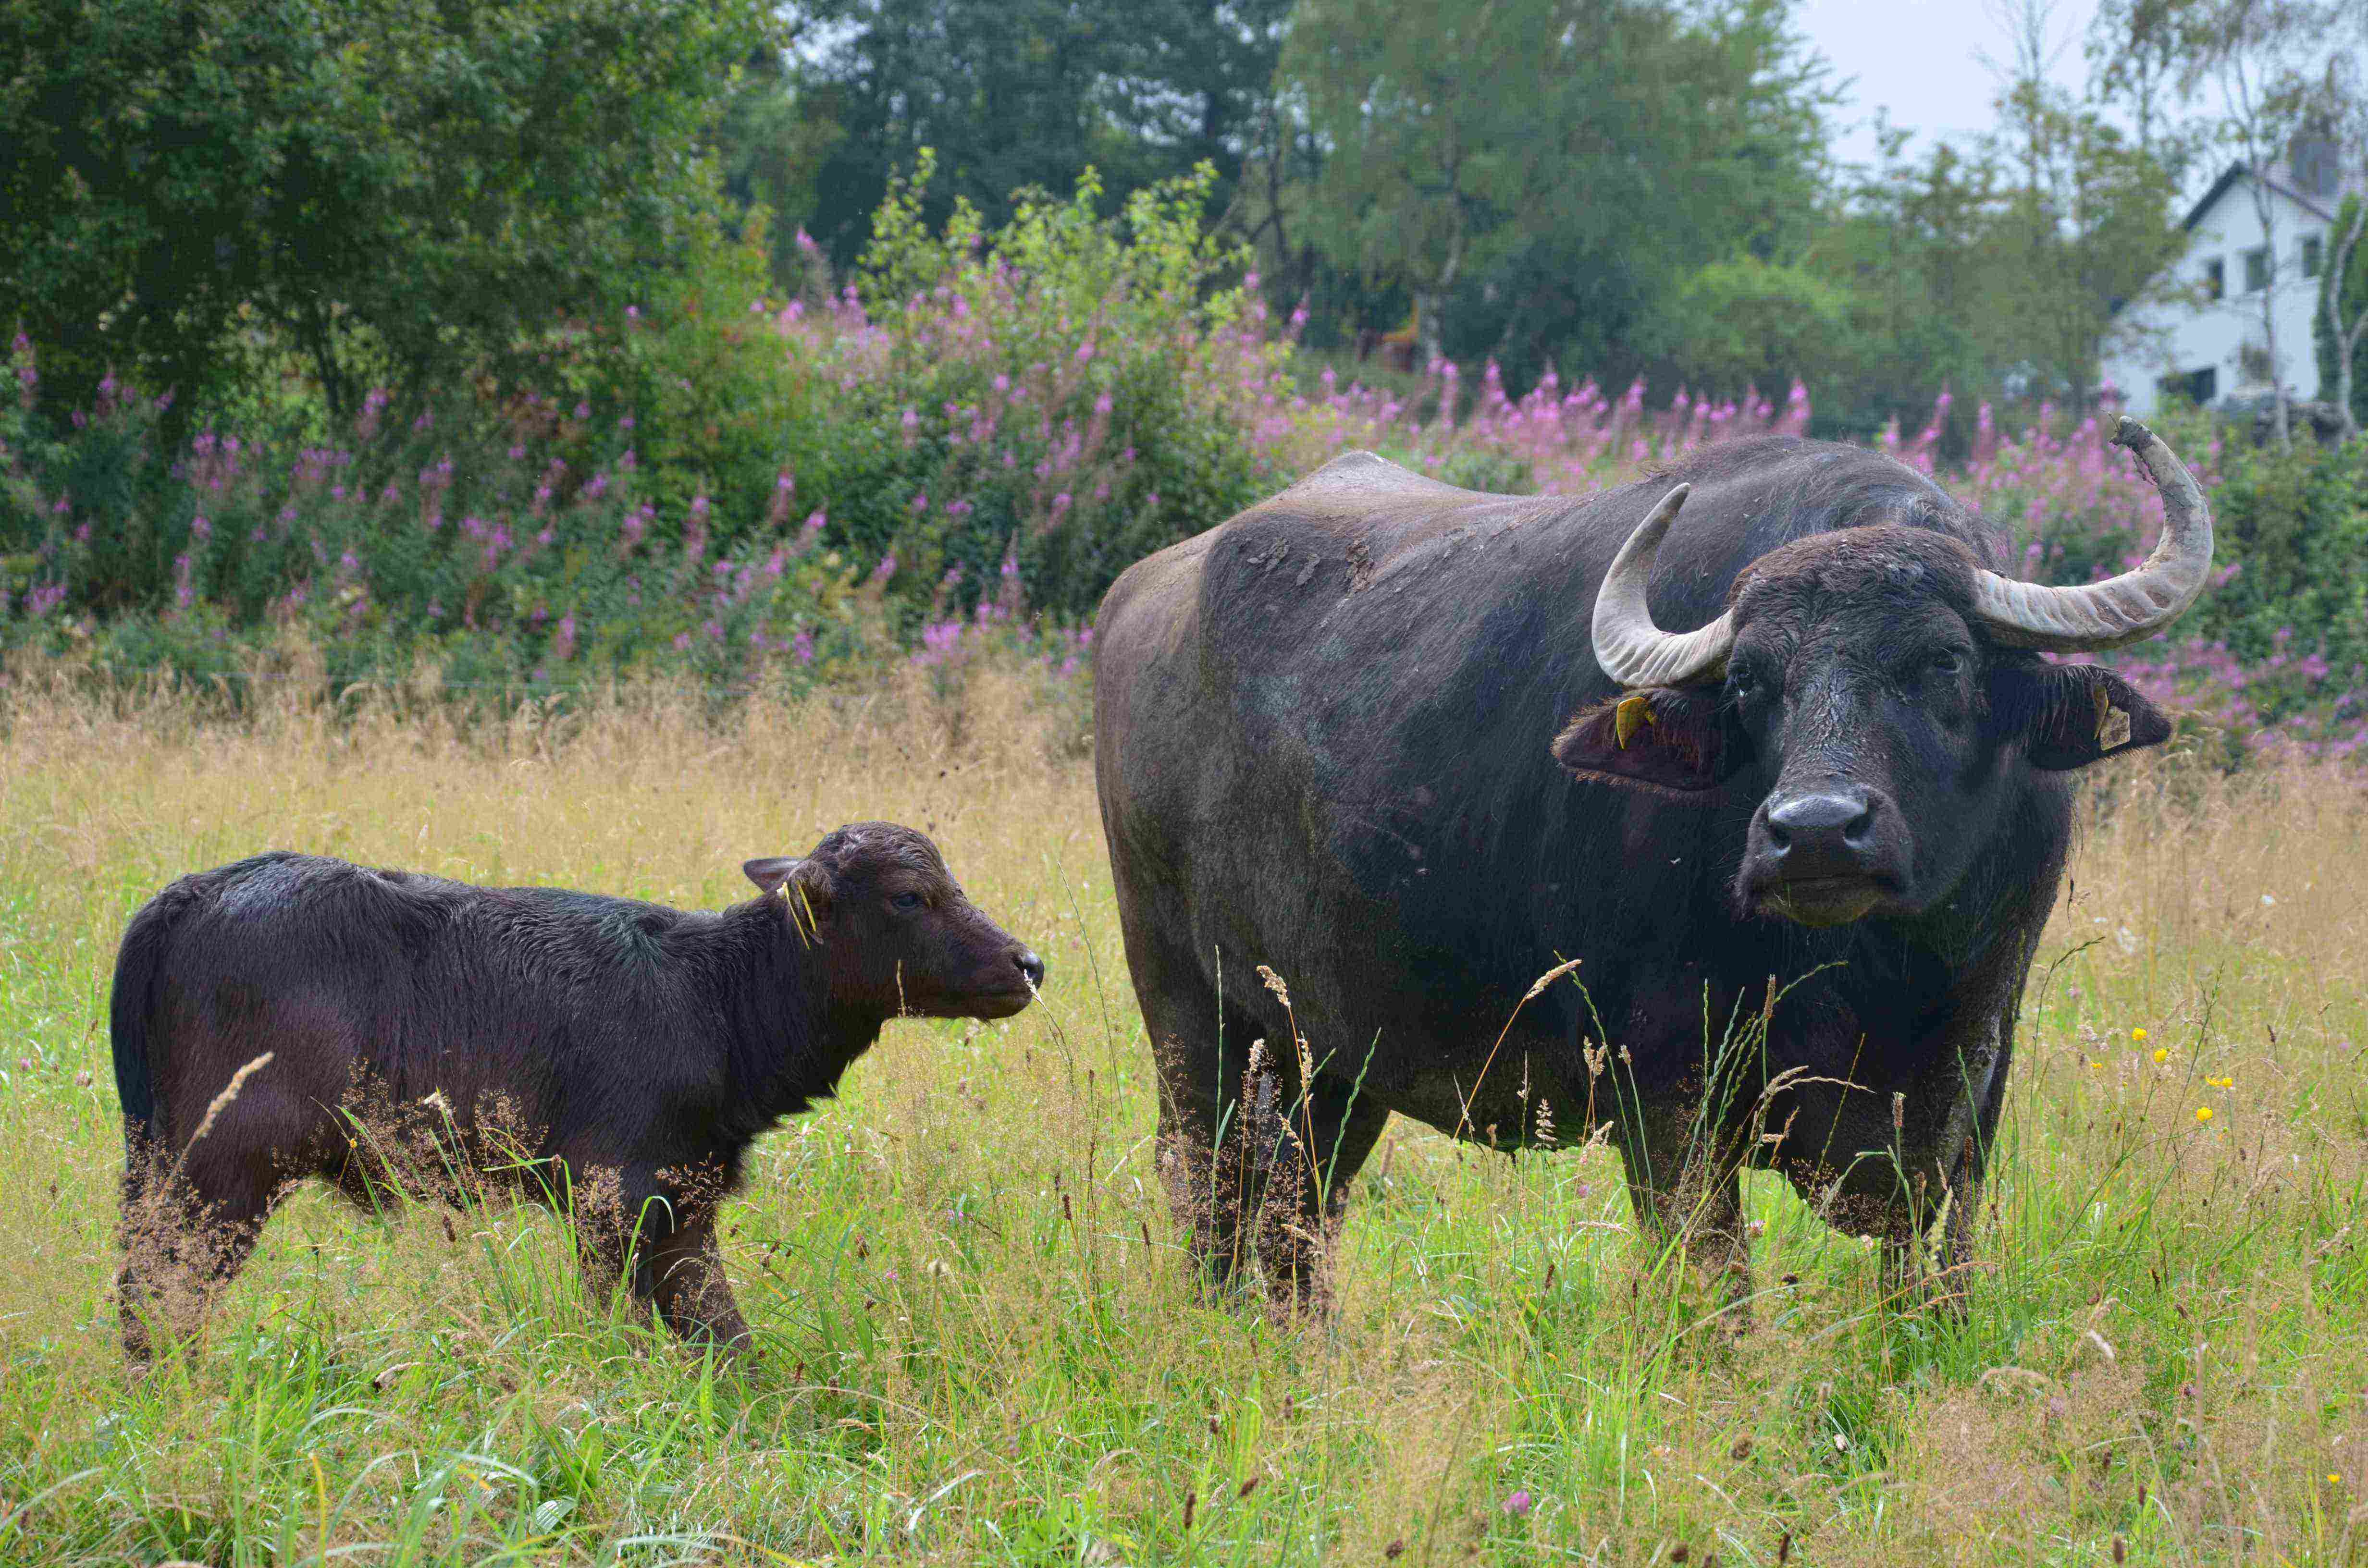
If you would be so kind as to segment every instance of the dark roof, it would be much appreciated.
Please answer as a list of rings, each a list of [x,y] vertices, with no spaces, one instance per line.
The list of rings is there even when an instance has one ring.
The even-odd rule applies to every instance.
[[[2228,166],[2193,206],[2182,222],[2182,228],[2192,232],[2206,211],[2239,179],[2248,173],[2248,166],[2240,161]],[[2317,199],[2304,194],[2280,180],[2264,176],[2261,182],[2301,205],[2323,220],[2332,221],[2334,213]]]

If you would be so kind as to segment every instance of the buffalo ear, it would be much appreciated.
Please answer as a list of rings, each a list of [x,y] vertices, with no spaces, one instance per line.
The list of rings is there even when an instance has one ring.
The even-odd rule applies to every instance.
[[[1551,745],[1555,760],[1576,777],[1683,793],[1707,790],[1742,767],[1748,746],[1718,687],[1659,687],[1628,693],[1577,714]]]
[[[2159,744],[2170,736],[2172,724],[2160,710],[2112,671],[2097,665],[2055,665],[2009,672],[1998,708],[2011,731],[2021,734],[2029,762],[2044,770],[2068,770],[2129,751]]]

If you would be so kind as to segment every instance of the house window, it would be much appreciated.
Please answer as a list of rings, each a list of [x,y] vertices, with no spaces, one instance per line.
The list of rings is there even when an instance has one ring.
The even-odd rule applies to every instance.
[[[2216,398],[2216,368],[2208,367],[2190,372],[2164,377],[2158,383],[2158,391],[2164,397],[2183,399],[2197,407],[2206,407]]]
[[[2224,259],[2214,256],[2204,264],[2203,276],[2205,296],[2208,301],[2216,301],[2224,298],[2226,291],[2226,271]]]
[[[2266,247],[2259,247],[2243,253],[2246,292],[2257,292],[2266,289],[2270,281],[2270,266],[2269,254]]]
[[[2302,275],[2306,278],[2316,278],[2320,275],[2323,264],[2323,236],[2317,234],[2304,236],[2300,247],[2300,263]]]

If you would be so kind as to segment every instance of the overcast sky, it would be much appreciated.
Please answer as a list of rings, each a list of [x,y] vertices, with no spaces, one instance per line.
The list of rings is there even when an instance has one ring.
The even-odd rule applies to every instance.
[[[1877,109],[1886,109],[1893,124],[1919,132],[1910,153],[1939,136],[1978,132],[1989,126],[1998,78],[1984,59],[2009,65],[2015,55],[2012,40],[1996,13],[2000,7],[1981,0],[1799,0],[1794,15],[1797,27],[1849,83],[1849,101],[1838,115],[1836,154],[1848,161],[1872,162],[1877,150],[1873,128]],[[2096,9],[2096,0],[2055,0],[2049,24],[2055,50],[2054,77],[2076,91],[2085,83],[2087,65],[2080,47]]]

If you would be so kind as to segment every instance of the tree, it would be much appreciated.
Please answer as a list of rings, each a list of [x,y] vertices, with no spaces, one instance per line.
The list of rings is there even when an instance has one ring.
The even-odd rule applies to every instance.
[[[822,165],[847,133],[834,116],[828,89],[802,91],[782,52],[768,44],[750,54],[740,83],[723,108],[714,133],[724,193],[742,219],[761,210],[766,219],[768,269],[775,286],[787,295],[802,295],[827,283],[827,269],[805,229],[815,214]]]
[[[1336,263],[1403,277],[1412,290],[1420,350],[1426,360],[1440,359],[1445,301],[1469,265],[1491,259],[1517,235],[1520,215],[1544,201],[1548,181],[1569,176],[1557,85],[1576,70],[1564,40],[1573,21],[1563,0],[1497,0],[1477,6],[1450,0],[1303,0],[1281,65],[1284,79],[1301,95],[1326,158],[1313,195],[1318,244]]]
[[[2184,102],[2183,76],[2198,50],[2205,0],[2102,0],[2095,14],[2086,45],[2093,89],[2100,101],[2123,105],[2132,118],[2138,150],[2155,158],[2176,177],[2183,175],[2201,141],[2201,129],[2174,111]]]
[[[2320,113],[2343,174],[2356,192],[2342,199],[2328,242],[2314,325],[2321,399],[2332,399],[2341,414],[2348,435],[2357,436],[2368,420],[2368,205],[2356,191],[2368,187],[2368,0],[2356,0],[2338,11],[2320,99]]]
[[[1091,166],[1113,199],[1210,162],[1212,216],[1233,202],[1245,153],[1262,117],[1289,0],[809,0],[796,9],[812,36],[827,40],[803,74],[803,92],[842,129],[817,177],[815,232],[842,267],[860,256],[871,217],[897,172],[911,170],[925,145],[938,153],[938,176],[927,199],[929,221],[943,222],[957,199],[968,200],[993,225],[1008,221],[1020,190],[1065,191]]]
[[[1693,268],[1742,250],[1771,255],[1813,207],[1821,156],[1822,68],[1804,57],[1772,0],[1683,9],[1643,0],[1302,0],[1279,73],[1286,101],[1304,117],[1316,164],[1304,187],[1303,228],[1328,259],[1410,290],[1427,358],[1461,348],[1502,355],[1522,341],[1569,345],[1597,329],[1590,349],[1634,349],[1653,312]]]
[[[2001,202],[1998,170],[1987,151],[1938,142],[1918,161],[1906,157],[1908,133],[1885,126],[1879,128],[1880,162],[1845,188],[1834,212],[1809,249],[1804,267],[1847,290],[1850,326],[1828,367],[1829,384],[1816,387],[1816,426],[1826,433],[1863,438],[1894,419],[1922,419],[1944,389],[1966,393],[1999,383],[1998,336],[1987,318],[2003,278],[1988,245]]]
[[[1688,386],[1699,393],[1736,396],[1754,391],[1780,402],[1794,381],[1821,387],[1844,362],[1853,300],[1844,287],[1799,266],[1770,264],[1748,256],[1701,268],[1680,288],[1669,312],[1669,358]]]
[[[2080,409],[2095,390],[2100,353],[2138,331],[2148,316],[2143,306],[2168,297],[2174,288],[2167,268],[2185,249],[2186,234],[2170,216],[2176,181],[2164,162],[2052,80],[2050,40],[2052,0],[2016,0],[2005,9],[2018,49],[1996,103],[1999,121],[1985,144],[2002,170],[2009,170],[1987,246],[2012,285],[1997,290],[1983,316],[2001,362],[2015,364],[2039,383]]]
[[[295,349],[341,415],[371,380],[419,392],[467,369],[507,375],[531,362],[540,336],[564,317],[620,313],[642,280],[674,267],[689,226],[716,222],[715,182],[698,148],[734,70],[770,28],[756,0],[0,0],[0,298],[41,355],[44,396],[77,407],[110,368],[179,394],[182,409],[221,388],[238,358],[233,328]]]
[[[2368,423],[2368,207],[2357,194],[2343,198],[2332,233],[2314,324],[2321,400],[2332,402],[2342,416],[2347,434],[2356,437]]]

